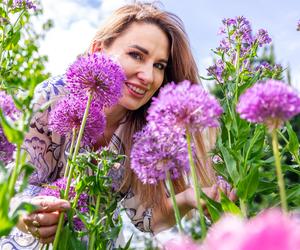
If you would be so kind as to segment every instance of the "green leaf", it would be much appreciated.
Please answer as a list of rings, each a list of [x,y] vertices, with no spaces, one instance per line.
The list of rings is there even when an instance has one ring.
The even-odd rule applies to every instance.
[[[236,162],[234,158],[230,153],[222,144],[220,140],[219,139],[217,145],[221,152],[223,157],[223,159],[225,163],[226,168],[230,176],[230,177],[235,185],[237,184],[240,178],[239,174],[237,170],[237,166]]]
[[[12,123],[7,120],[3,113],[1,109],[0,110],[0,120],[4,133],[7,138],[8,141],[12,143],[21,145],[22,144],[24,139],[24,135],[23,132],[14,127]]]
[[[254,166],[256,167],[251,168],[249,174],[240,180],[240,181],[237,186],[237,194],[241,199],[246,200],[252,197],[256,191],[259,183],[259,175],[258,166]]]
[[[299,143],[297,135],[294,131],[290,123],[287,123],[286,126],[289,137],[289,141],[288,146],[289,151],[294,155],[297,155],[299,158]]]
[[[221,192],[221,205],[223,209],[224,212],[228,212],[233,214],[242,215],[242,213],[238,206],[233,202],[221,191],[220,194]]]

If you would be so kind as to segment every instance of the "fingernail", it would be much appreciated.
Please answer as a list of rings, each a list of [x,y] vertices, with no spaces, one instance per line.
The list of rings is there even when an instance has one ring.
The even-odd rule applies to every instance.
[[[60,206],[61,208],[66,210],[70,208],[70,207],[69,203],[64,203]]]

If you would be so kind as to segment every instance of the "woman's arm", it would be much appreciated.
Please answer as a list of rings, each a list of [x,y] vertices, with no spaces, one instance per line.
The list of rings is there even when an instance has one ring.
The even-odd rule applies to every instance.
[[[167,198],[167,213],[162,215],[160,208],[153,208],[152,225],[152,231],[156,234],[173,226],[176,224],[173,207],[171,198]],[[176,201],[182,217],[186,215],[190,210],[197,208],[194,192],[194,190],[191,186],[184,191],[176,195]],[[210,187],[205,187],[201,190],[209,197],[217,201],[220,199],[219,194],[220,189],[229,199],[234,200],[236,199],[235,191],[229,186],[222,183],[216,184]],[[205,202],[201,200],[204,211],[207,214]]]

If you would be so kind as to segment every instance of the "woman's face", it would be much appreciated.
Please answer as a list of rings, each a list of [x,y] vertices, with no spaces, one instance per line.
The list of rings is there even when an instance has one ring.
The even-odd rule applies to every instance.
[[[120,105],[129,110],[135,110],[147,103],[162,84],[167,63],[169,57],[170,45],[166,35],[157,25],[144,23],[133,23],[118,37],[113,42],[108,48],[103,48],[104,52],[111,56],[116,57],[125,71],[127,79],[124,85],[123,95],[119,102]]]

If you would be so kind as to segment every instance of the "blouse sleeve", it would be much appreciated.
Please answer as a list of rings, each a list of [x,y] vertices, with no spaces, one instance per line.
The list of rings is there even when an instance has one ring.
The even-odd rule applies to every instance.
[[[38,186],[43,183],[51,182],[58,178],[65,164],[66,160],[64,156],[65,146],[65,138],[60,136],[55,133],[50,131],[48,127],[48,123],[49,113],[52,107],[51,103],[54,103],[56,98],[59,98],[61,92],[59,89],[60,78],[52,78],[42,83],[37,88],[34,103],[34,109],[36,112],[31,122],[29,131],[25,137],[23,148],[28,153],[28,162],[33,165],[35,169],[33,174],[31,175],[29,183]],[[40,112],[38,111],[46,102],[50,102],[50,106],[44,111]]]

